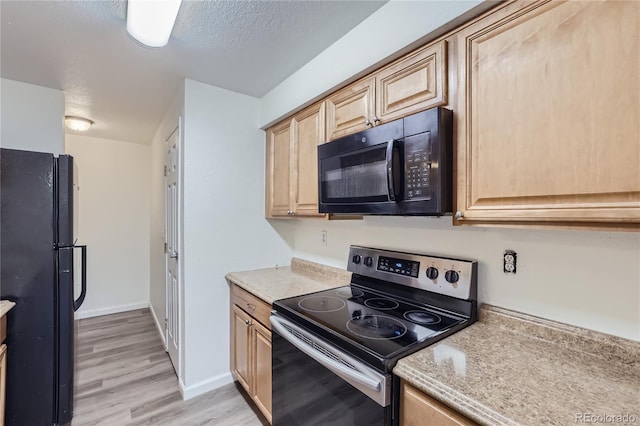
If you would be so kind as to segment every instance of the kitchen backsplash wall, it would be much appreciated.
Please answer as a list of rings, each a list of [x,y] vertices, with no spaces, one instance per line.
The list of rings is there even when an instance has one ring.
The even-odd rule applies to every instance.
[[[370,216],[361,221],[294,221],[294,256],[345,268],[350,244],[474,258],[479,260],[479,300],[483,302],[635,340],[640,340],[640,237],[639,233],[461,227],[452,227],[451,217],[434,218]],[[503,273],[502,257],[505,249],[517,251],[517,273],[513,275]],[[322,245],[321,230],[327,230],[327,245]]]

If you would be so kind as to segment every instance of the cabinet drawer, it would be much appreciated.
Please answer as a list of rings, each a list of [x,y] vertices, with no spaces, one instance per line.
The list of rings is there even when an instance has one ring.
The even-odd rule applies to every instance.
[[[270,330],[270,326],[269,317],[271,313],[271,306],[259,298],[235,285],[232,286],[231,302],[252,316]]]
[[[422,425],[441,426],[473,426],[477,424],[441,403],[427,396],[417,389],[403,381],[402,383],[400,405],[400,426],[418,426]]]

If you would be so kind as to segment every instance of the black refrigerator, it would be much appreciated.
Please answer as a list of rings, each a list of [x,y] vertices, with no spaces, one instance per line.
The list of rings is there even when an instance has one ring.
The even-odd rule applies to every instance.
[[[78,309],[86,294],[86,246],[76,246],[74,231],[74,165],[72,156],[7,149],[0,149],[0,297],[17,303],[7,316],[7,369],[5,421],[7,426],[36,426],[63,425],[70,422],[73,414],[74,337],[74,311]],[[81,282],[81,290],[78,299],[74,300],[74,276],[78,276]],[[80,250],[73,262],[75,249]],[[74,272],[74,263],[81,263]]]

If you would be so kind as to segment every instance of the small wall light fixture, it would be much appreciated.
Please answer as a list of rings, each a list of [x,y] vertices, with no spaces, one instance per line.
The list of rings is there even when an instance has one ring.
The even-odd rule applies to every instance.
[[[162,47],[167,44],[173,28],[182,0],[128,0],[127,5],[127,32],[136,40],[149,47]]]
[[[65,125],[70,129],[78,131],[85,131],[89,129],[94,122],[86,118],[79,117],[75,116],[65,116]]]

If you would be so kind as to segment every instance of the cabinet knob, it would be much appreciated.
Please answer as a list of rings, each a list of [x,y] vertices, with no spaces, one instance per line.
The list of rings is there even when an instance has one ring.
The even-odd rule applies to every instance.
[[[380,119],[376,116],[374,116],[373,119],[374,123],[379,123],[380,121]]]
[[[251,326],[253,324],[251,320],[245,320],[245,325],[247,326]]]
[[[364,124],[369,127],[373,126],[372,125],[371,121],[368,119],[366,119]]]
[[[464,213],[460,211],[456,211],[455,216],[456,220],[457,218],[458,220],[463,218],[464,217]]]
[[[256,308],[256,305],[248,303],[246,305],[248,309],[253,310],[257,309]]]

